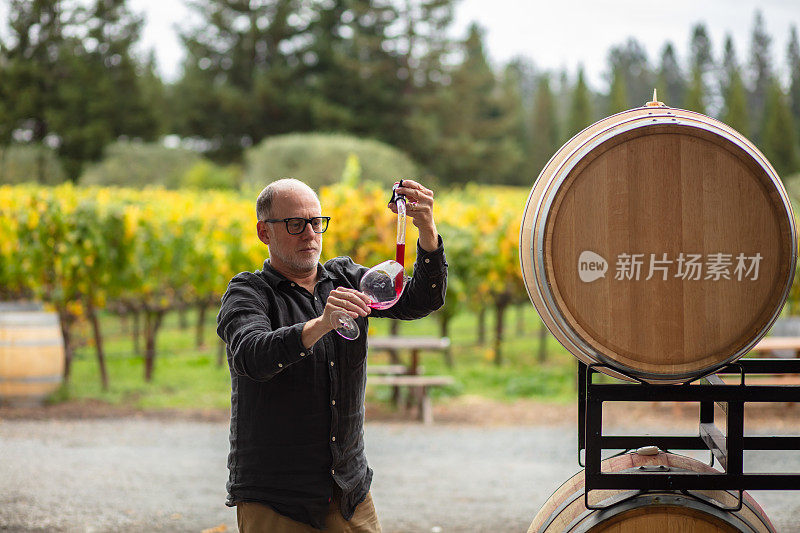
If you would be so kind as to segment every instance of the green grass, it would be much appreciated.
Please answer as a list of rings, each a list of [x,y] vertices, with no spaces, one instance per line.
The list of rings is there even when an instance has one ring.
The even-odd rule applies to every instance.
[[[116,316],[102,317],[110,390],[102,391],[94,347],[86,345],[78,349],[73,363],[70,381],[54,397],[54,401],[95,399],[112,404],[141,408],[225,408],[229,407],[230,379],[227,364],[217,366],[217,354],[221,343],[215,333],[215,310],[208,313],[204,328],[206,348],[195,347],[195,313],[187,313],[188,328],[181,328],[178,313],[168,313],[158,337],[158,348],[153,381],[144,382],[144,359],[134,354],[131,334]],[[505,338],[502,349],[504,363],[498,367],[493,361],[494,316],[488,314],[486,346],[477,345],[477,317],[469,312],[455,317],[451,323],[450,334],[454,366],[448,367],[442,354],[435,352],[421,352],[426,374],[443,374],[455,376],[455,386],[435,390],[433,394],[439,398],[463,395],[474,395],[499,400],[530,398],[556,402],[572,402],[575,397],[575,358],[564,350],[551,336],[547,336],[548,358],[544,365],[537,361],[540,321],[532,306],[522,306],[523,318],[518,322],[518,308],[506,312]],[[422,320],[400,323],[400,335],[438,335],[439,327],[433,316]],[[368,400],[383,401],[389,399],[389,387],[368,387]],[[370,325],[370,335],[388,335],[389,320],[374,319]],[[371,356],[370,363],[381,364],[389,362],[387,353],[376,353]],[[89,330],[82,330],[81,337],[90,338]],[[518,332],[518,323],[523,323],[524,329]]]

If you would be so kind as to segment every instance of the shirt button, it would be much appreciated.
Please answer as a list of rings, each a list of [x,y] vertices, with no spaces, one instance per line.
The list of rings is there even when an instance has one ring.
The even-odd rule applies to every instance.
[[[432,284],[431,287],[434,288],[436,287],[436,284]]]
[[[424,261],[426,264],[430,262],[430,259],[429,258],[425,258]]]
[[[334,366],[334,362],[332,360],[330,363],[331,368],[332,367]]]
[[[333,468],[331,471],[332,476],[333,475],[335,475],[335,471]]]
[[[336,405],[336,401],[334,400],[332,400],[331,403],[331,405],[335,406]]]
[[[299,356],[300,355],[302,357],[306,355],[306,353],[304,352],[300,352]]]
[[[296,285],[296,284],[292,282],[291,285],[293,287],[297,286]]]
[[[334,442],[336,441],[336,437],[334,435],[332,438],[333,443]]]
[[[283,364],[282,363],[278,363],[278,367],[281,368],[283,367]]]

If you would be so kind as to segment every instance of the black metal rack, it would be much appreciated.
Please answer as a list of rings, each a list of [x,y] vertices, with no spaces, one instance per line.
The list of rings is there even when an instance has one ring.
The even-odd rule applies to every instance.
[[[685,492],[691,490],[738,490],[740,498],[743,490],[800,490],[800,473],[744,473],[743,457],[745,450],[800,450],[800,436],[744,436],[744,407],[747,402],[786,403],[800,402],[800,385],[772,385],[747,383],[747,378],[756,375],[800,374],[800,359],[753,359],[747,358],[728,365],[712,374],[681,384],[671,385],[639,383],[592,383],[592,377],[603,365],[578,363],[578,454],[580,466],[585,466],[585,482],[587,505],[589,490],[598,489],[675,490]],[[695,402],[700,404],[698,435],[686,436],[658,435],[621,435],[607,436],[602,433],[603,402]],[[631,450],[653,445],[662,450],[711,450],[712,461],[717,460],[724,471],[717,473],[643,471],[639,473],[603,473],[600,466],[603,450]],[[725,412],[726,430],[724,434],[715,423],[715,402]],[[720,374],[735,374],[739,376],[735,384],[724,383]],[[585,456],[585,465],[580,461],[582,450]]]

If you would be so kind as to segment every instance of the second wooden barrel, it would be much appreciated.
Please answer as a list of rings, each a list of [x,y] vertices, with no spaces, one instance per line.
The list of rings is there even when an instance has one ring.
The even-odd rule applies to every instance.
[[[749,494],[744,493],[742,507],[739,511],[725,510],[737,507],[738,497],[726,491],[697,491],[695,497],[678,492],[662,491],[642,492],[611,490],[597,490],[589,492],[590,506],[607,508],[603,510],[587,509],[584,503],[584,472],[581,471],[563,484],[542,507],[530,526],[528,533],[606,532],[623,533],[657,532],[662,533],[727,533],[736,532],[759,533],[775,532],[774,527],[762,509]],[[713,468],[688,457],[662,452],[649,456],[632,453],[610,458],[601,463],[601,471],[635,473],[650,469],[668,470],[672,472],[700,472],[717,473]]]
[[[743,356],[767,331],[779,314],[791,286],[796,259],[795,223],[791,205],[781,180],[765,157],[743,136],[725,124],[701,114],[652,104],[603,119],[574,137],[558,151],[542,170],[529,196],[521,225],[520,252],[523,279],[533,304],[554,336],[583,362],[607,364],[606,373],[661,383],[688,381]]]
[[[64,357],[63,342],[57,313],[43,311],[40,306],[22,303],[0,303],[0,403],[25,404],[40,404],[59,387],[64,370]]]

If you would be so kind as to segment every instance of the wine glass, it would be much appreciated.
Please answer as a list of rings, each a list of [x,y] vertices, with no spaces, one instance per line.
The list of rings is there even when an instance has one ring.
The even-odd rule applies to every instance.
[[[408,278],[405,274],[403,265],[394,260],[387,260],[369,269],[362,277],[359,284],[359,290],[370,298],[369,308],[377,309],[387,309],[393,306],[400,298]],[[335,329],[339,335],[349,340],[353,340],[359,337],[359,329],[354,319],[344,311],[337,311],[332,314],[332,319],[337,325]]]
[[[408,278],[405,276],[404,265],[406,218],[406,199],[404,195],[397,193],[398,187],[403,187],[403,179],[394,184],[390,201],[396,205],[397,221],[396,260],[387,260],[369,269],[362,277],[359,284],[359,289],[370,298],[369,307],[376,309],[386,309],[392,306],[399,300]],[[332,319],[336,325],[335,329],[339,335],[349,340],[353,340],[359,337],[359,330],[355,320],[342,310],[332,313]]]

